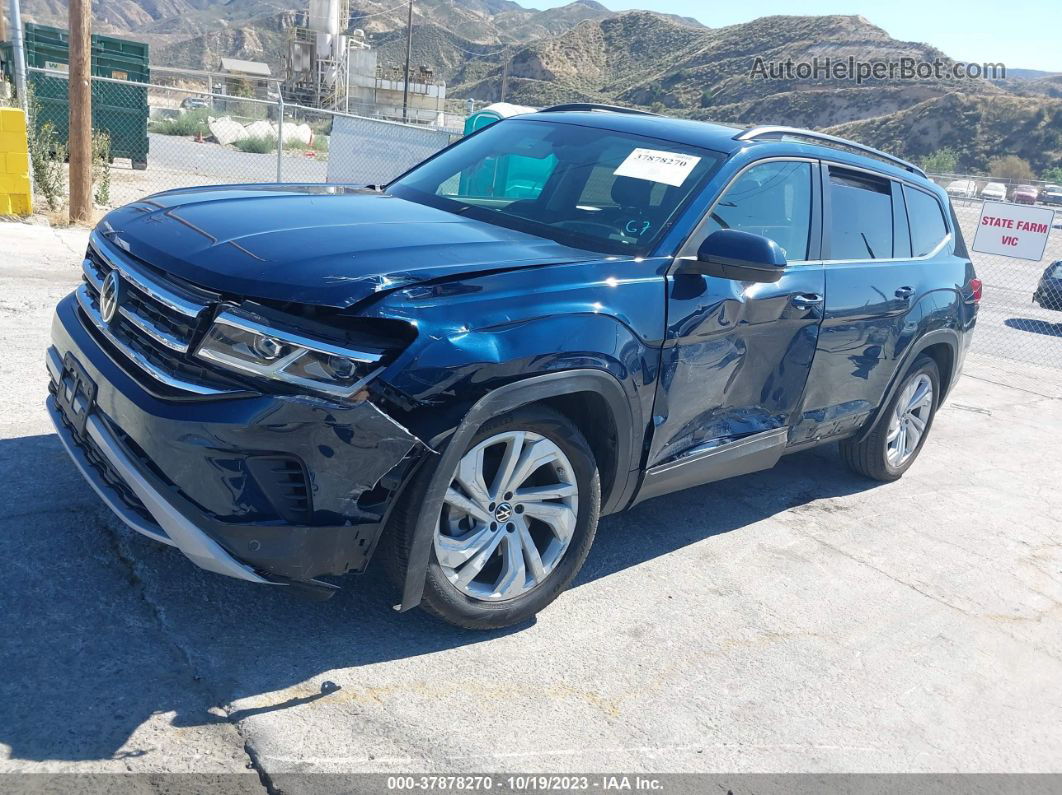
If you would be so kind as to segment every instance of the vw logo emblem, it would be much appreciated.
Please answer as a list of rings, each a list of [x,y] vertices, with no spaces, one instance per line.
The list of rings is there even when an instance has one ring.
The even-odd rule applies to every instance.
[[[117,314],[121,299],[121,278],[117,270],[113,270],[105,277],[101,288],[99,302],[102,320],[110,324]]]
[[[511,505],[503,502],[497,508],[495,512],[495,516],[498,522],[505,523],[512,517],[513,509]]]

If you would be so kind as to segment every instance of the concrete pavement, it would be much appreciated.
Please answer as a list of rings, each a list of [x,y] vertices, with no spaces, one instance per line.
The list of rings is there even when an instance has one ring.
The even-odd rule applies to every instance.
[[[69,464],[45,417],[43,362],[52,305],[76,283],[86,232],[0,223],[0,283],[0,326],[7,354],[0,364],[0,558],[7,563],[0,616],[0,771],[160,771],[262,774],[263,786],[294,772],[521,771],[843,771],[1008,772],[1059,771],[1062,748],[1062,497],[1058,481],[1057,442],[1062,424],[1062,371],[974,356],[915,467],[900,482],[883,486],[850,475],[831,447],[789,457],[772,471],[659,498],[605,521],[579,581],[532,625],[489,635],[456,630],[418,613],[393,614],[394,593],[378,571],[354,579],[329,603],[298,602],[277,591],[202,573],[176,552],[120,527]]]

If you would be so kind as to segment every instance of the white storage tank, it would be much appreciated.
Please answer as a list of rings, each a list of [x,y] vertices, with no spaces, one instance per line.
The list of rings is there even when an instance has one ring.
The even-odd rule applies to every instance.
[[[334,36],[340,32],[340,0],[310,0],[308,27],[312,30],[322,33],[330,34]]]

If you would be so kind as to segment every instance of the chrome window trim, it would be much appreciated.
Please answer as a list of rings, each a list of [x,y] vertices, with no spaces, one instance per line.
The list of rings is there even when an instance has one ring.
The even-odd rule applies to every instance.
[[[954,232],[949,228],[950,224],[946,213],[942,210],[946,227],[949,231],[933,250],[927,254],[919,257],[896,257],[872,259],[863,258],[851,259],[821,260],[817,264],[828,265],[851,264],[869,264],[899,262],[917,262],[930,259],[938,255],[953,240]],[[936,200],[940,206],[939,197],[910,180],[893,176],[871,169],[854,166],[827,158],[822,158],[821,162],[829,168],[831,166],[865,173],[880,179],[890,180],[923,192]],[[827,221],[824,217],[823,221],[824,227]]]
[[[841,169],[864,173],[879,179],[889,180],[909,185],[909,186],[920,189],[926,192],[924,187],[919,186],[916,182],[907,177],[888,174],[871,168],[853,165],[839,161],[833,160],[828,157],[820,158],[821,162],[827,166],[835,166]]]
[[[215,318],[215,322],[245,331],[275,338],[315,352],[345,357],[363,364],[373,364],[379,362],[383,355],[344,348],[265,325],[223,309]]]
[[[103,320],[98,310],[94,305],[84,283],[76,289],[75,294],[78,304],[98,332],[135,364],[156,380],[172,388],[203,396],[226,395],[243,390],[220,389],[179,379],[158,368],[145,357],[117,338],[111,331]]]
[[[804,264],[836,265],[853,264],[861,264],[865,265],[883,263],[895,263],[899,262],[912,263],[930,259],[938,255],[952,240],[952,234],[949,232],[933,251],[925,255],[918,257],[897,257],[873,259],[868,258],[835,260],[821,260]]]
[[[834,165],[840,168],[863,172],[880,179],[886,179],[909,185],[939,200],[933,193],[911,181],[874,170],[851,165],[823,157],[795,156],[773,156],[752,161],[742,167],[720,190],[679,250],[675,258],[676,262],[696,257],[696,250],[689,251],[691,241],[696,239],[715,208],[735,181],[751,168],[764,163],[783,161],[794,162],[807,162],[813,164]],[[933,251],[920,257],[898,257],[875,259],[851,259],[787,260],[787,266],[835,265],[907,262],[917,262],[930,259],[940,254],[953,239],[954,231],[950,231]],[[822,223],[824,228],[828,221],[824,216]],[[950,224],[945,213],[946,223]]]

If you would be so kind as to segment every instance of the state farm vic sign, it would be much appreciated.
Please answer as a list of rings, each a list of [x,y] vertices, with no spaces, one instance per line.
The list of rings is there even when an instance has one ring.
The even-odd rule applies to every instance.
[[[1042,258],[1053,222],[1054,211],[1049,208],[1000,202],[985,201],[972,246],[973,251],[1038,261]]]

